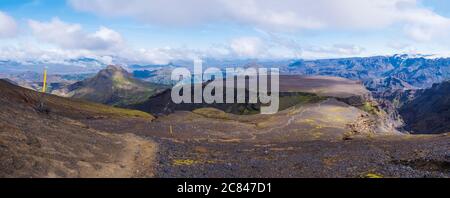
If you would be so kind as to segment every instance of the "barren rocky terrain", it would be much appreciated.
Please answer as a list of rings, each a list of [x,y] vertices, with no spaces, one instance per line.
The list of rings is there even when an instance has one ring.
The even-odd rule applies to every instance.
[[[347,87],[342,93],[331,93],[327,83],[311,84],[304,88],[292,87],[288,90],[315,93],[326,96],[323,100],[298,103],[274,115],[239,115],[208,107],[187,111],[179,111],[156,118],[144,112],[113,108],[106,106],[48,95],[43,96],[39,93],[24,89],[2,81],[0,85],[1,90],[0,103],[1,107],[0,150],[1,154],[0,177],[224,177],[441,177],[450,177],[450,138],[447,134],[433,135],[406,135],[390,129],[385,122],[386,118],[384,112],[376,108],[376,103],[368,105],[370,98],[365,98],[361,107],[359,96],[365,96],[368,92],[357,82],[331,78],[331,82],[336,86]]]
[[[145,113],[127,110],[117,109],[102,105],[72,100],[49,95],[45,95],[29,90],[15,86],[5,81],[0,81],[0,105],[1,109],[0,116],[0,177],[150,177],[154,175],[155,160],[157,148],[157,143],[132,134],[115,134],[105,130],[91,128],[80,121],[84,119],[105,118],[103,122],[108,122],[108,118],[127,118],[151,120],[153,117]]]

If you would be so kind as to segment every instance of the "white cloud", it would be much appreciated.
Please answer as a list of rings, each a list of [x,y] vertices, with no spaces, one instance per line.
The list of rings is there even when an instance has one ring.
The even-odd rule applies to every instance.
[[[260,38],[256,37],[240,37],[242,38],[237,38],[232,40],[230,44],[230,48],[232,52],[238,56],[243,57],[252,58],[261,57],[265,55],[266,51],[266,46]]]
[[[450,19],[444,17],[427,10],[419,10],[414,14],[410,13],[404,16],[405,20],[412,21],[412,22],[405,25],[404,28],[405,33],[411,38],[417,41],[426,42],[430,41],[434,39],[442,39],[449,36],[450,26]]]
[[[111,59],[107,54],[103,54],[86,50],[72,50],[56,48],[44,48],[39,45],[32,43],[22,43],[18,45],[4,46],[0,47],[0,60],[11,60],[21,62],[35,62],[60,63],[64,63],[68,60],[86,57],[94,58],[101,61],[106,64],[111,63]]]
[[[89,0],[85,1],[69,0],[69,3],[75,8],[82,11],[86,11],[100,14],[106,16],[129,16],[134,17],[140,20],[157,23],[162,23],[176,25],[187,25],[195,23],[201,23],[207,21],[207,18],[212,17],[216,19],[222,15],[216,7],[218,2],[214,1],[194,0],[187,1],[179,0],[153,1],[155,0],[128,0],[124,1],[120,0],[110,0],[106,1],[102,0],[93,1]]]
[[[276,59],[308,58],[312,59],[319,58],[333,58],[365,55],[366,49],[362,46],[351,44],[343,44],[341,43],[325,46],[302,44],[296,40],[284,36],[267,33],[264,37],[240,37],[233,39],[228,44],[214,46],[207,50],[202,52],[197,53],[202,55],[200,56],[218,58],[231,58],[235,59],[237,58]]]
[[[227,43],[213,45],[209,48],[200,50],[189,48],[178,48],[168,47],[144,49],[137,49],[127,44],[121,35],[117,32],[102,26],[96,31],[91,32],[84,30],[80,24],[73,24],[65,22],[57,18],[47,21],[41,21],[29,20],[28,23],[32,33],[32,37],[19,41],[23,44],[12,46],[4,43],[0,53],[0,59],[8,59],[28,61],[33,60],[37,60],[57,63],[58,62],[62,63],[66,60],[88,57],[101,60],[106,63],[142,63],[165,64],[175,60],[189,60],[200,57],[219,58],[256,58],[260,59],[281,58],[299,58],[302,54],[339,55],[352,55],[360,53],[363,49],[359,47],[351,45],[337,45],[330,47],[304,47],[298,42],[273,33],[266,33],[261,37],[250,36],[244,37],[239,37],[232,39]]]
[[[267,0],[263,1],[251,0],[192,0],[188,1],[182,0],[107,0],[68,0],[75,9],[111,17],[118,16],[132,17],[145,22],[170,25],[193,25],[221,21],[229,21],[277,31],[314,30],[318,29],[355,30],[379,29],[400,26],[410,38],[420,41],[427,41],[441,34],[443,30],[450,27],[450,19],[439,15],[427,8],[421,6],[419,0],[327,0]]]
[[[302,56],[302,58],[312,59],[323,58],[340,58],[358,56],[365,55],[363,54],[366,50],[365,48],[360,46],[348,44],[333,44],[335,45],[327,46],[307,46],[303,47]]]
[[[366,50],[362,47],[354,45],[342,44],[336,44],[329,47],[309,47],[305,50],[307,51],[319,53],[322,53],[330,55],[336,55],[347,56],[358,55],[362,53],[362,52]]]
[[[174,60],[193,60],[203,56],[204,52],[191,49],[183,48],[176,48],[167,47],[163,48],[144,49],[135,50],[131,49],[122,51],[117,55],[124,60],[124,62],[140,63],[163,64],[167,64]]]
[[[77,24],[71,24],[64,22],[57,18],[53,18],[50,22],[42,22],[31,20],[29,21],[29,25],[32,31],[34,36],[41,41],[57,45],[57,46],[68,49],[102,50],[109,50],[118,48],[123,46],[124,41],[121,35],[117,32],[108,28],[104,27],[100,27],[97,31],[93,33],[89,33],[84,31],[81,25]]]
[[[3,42],[7,47],[0,50],[0,59],[11,57],[22,59],[62,60],[80,57],[93,57],[107,62],[122,61],[163,64],[179,59],[191,59],[195,57],[230,58],[298,58],[302,57],[317,58],[355,56],[362,55],[372,46],[363,43],[364,47],[352,44],[352,40],[346,38],[334,41],[339,44],[328,43],[319,45],[298,42],[296,38],[306,42],[298,32],[306,30],[313,35],[318,32],[320,38],[320,31],[330,33],[362,31],[357,33],[359,38],[364,37],[363,33],[379,32],[389,28],[386,32],[394,31],[403,32],[408,38],[428,46],[433,46],[427,42],[437,41],[441,44],[450,37],[450,19],[440,15],[421,5],[420,0],[264,0],[110,0],[69,0],[70,5],[80,11],[89,12],[107,17],[130,17],[146,23],[173,26],[205,25],[211,23],[229,22],[249,26],[261,31],[258,37],[240,35],[226,43],[221,43],[203,50],[184,48],[163,47],[148,49],[136,49],[128,45],[120,33],[105,27],[100,27],[96,30],[88,31],[79,24],[68,23],[56,18],[49,21],[29,20],[28,24],[33,35],[40,43],[36,43],[32,49],[27,42],[23,46],[15,47]],[[17,34],[17,25],[14,19],[0,11],[0,37],[10,37]],[[389,47],[399,50],[408,50],[419,44],[407,39],[388,38],[401,43],[390,43]]]
[[[410,44],[402,42],[394,41],[389,42],[387,43],[387,47],[397,50],[403,50],[411,46]]]
[[[0,38],[7,38],[12,37],[16,35],[18,31],[18,27],[16,21],[10,16],[5,13],[0,11]]]

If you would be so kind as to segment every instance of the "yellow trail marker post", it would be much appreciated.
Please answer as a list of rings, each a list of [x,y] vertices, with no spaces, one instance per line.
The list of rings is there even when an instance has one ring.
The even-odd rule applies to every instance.
[[[44,68],[44,73],[43,82],[42,93],[46,93],[47,85],[47,68]]]
[[[47,90],[47,67],[44,68],[42,92],[42,96],[40,98],[36,107],[36,111],[37,110],[42,113],[46,113],[48,114],[50,110],[49,109],[45,107],[45,94]]]

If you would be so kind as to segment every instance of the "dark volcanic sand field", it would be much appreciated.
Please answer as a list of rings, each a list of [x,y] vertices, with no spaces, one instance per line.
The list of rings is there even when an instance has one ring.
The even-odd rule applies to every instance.
[[[215,177],[347,177],[450,177],[450,138],[447,134],[423,136],[395,134],[363,135],[356,135],[346,139],[339,135],[331,136],[321,136],[311,137],[310,132],[296,136],[282,136],[285,132],[289,133],[289,127],[275,130],[270,133],[279,135],[268,135],[252,136],[252,126],[232,121],[222,121],[222,125],[217,125],[210,119],[195,117],[196,122],[186,125],[181,122],[177,125],[172,118],[166,124],[166,118],[160,118],[153,122],[143,123],[129,120],[120,122],[123,126],[133,126],[141,137],[157,142],[158,146],[155,177],[192,177],[196,178]],[[174,115],[189,121],[193,113],[179,112]],[[102,128],[97,121],[87,125]],[[117,127],[118,132],[123,132],[122,128]],[[210,129],[219,126],[221,130]],[[212,131],[205,132],[204,128],[208,128]],[[334,132],[340,134],[337,127]],[[210,127],[203,127],[209,123]],[[326,129],[331,132],[335,129]],[[205,139],[205,134],[209,135]]]

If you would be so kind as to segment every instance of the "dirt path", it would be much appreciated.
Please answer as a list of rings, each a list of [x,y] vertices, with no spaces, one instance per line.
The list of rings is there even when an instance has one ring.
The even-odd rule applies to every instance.
[[[78,162],[80,166],[80,177],[85,178],[85,177],[92,178],[119,178],[154,177],[155,173],[155,166],[156,154],[158,147],[155,142],[144,139],[132,134],[123,134],[123,140],[124,148],[121,153],[117,155],[113,162],[101,164],[101,168],[96,168],[91,166],[90,164]]]
[[[135,135],[127,134],[125,138],[127,139],[128,143],[125,150],[121,160],[123,163],[121,164],[125,167],[125,171],[120,172],[117,176],[122,177],[154,177],[155,173],[156,163],[156,154],[158,149],[158,145],[155,142],[141,138]]]

